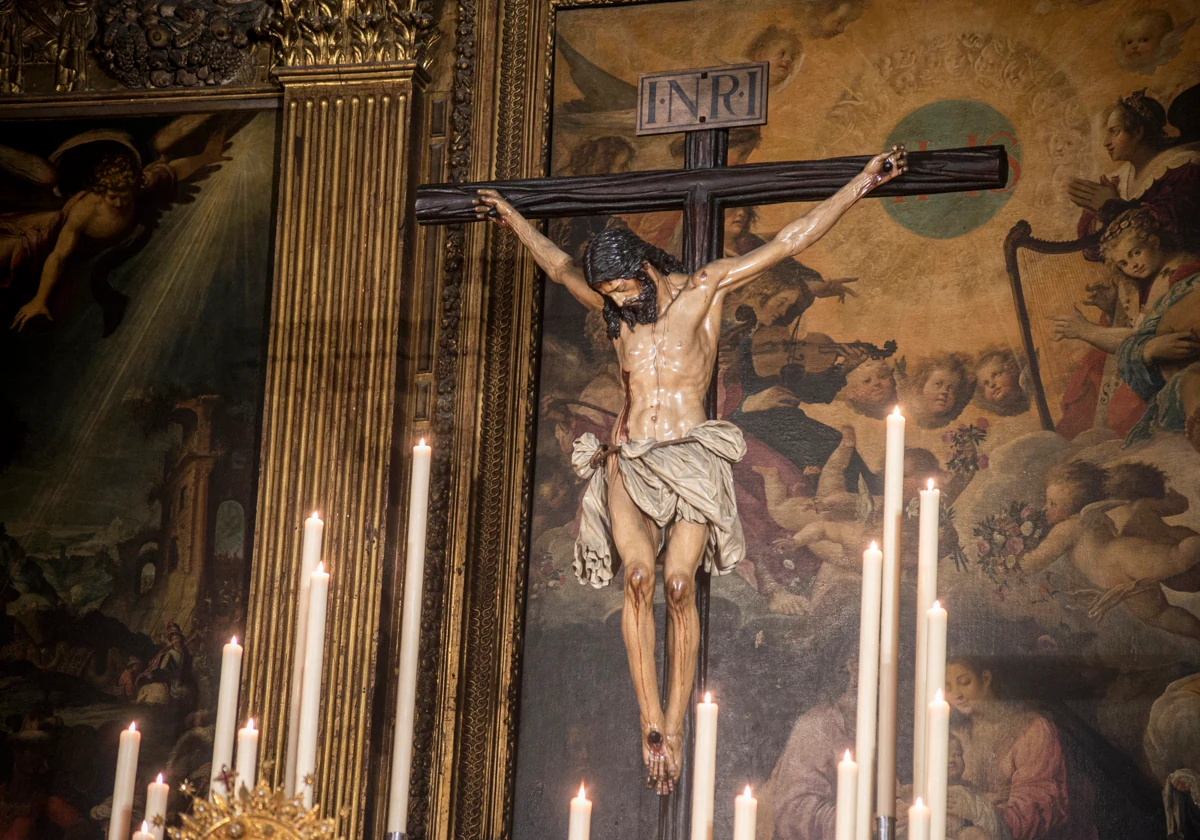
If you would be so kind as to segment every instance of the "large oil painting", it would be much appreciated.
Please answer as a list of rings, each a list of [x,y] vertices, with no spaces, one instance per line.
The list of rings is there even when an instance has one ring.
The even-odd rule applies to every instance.
[[[731,295],[724,308],[716,411],[744,431],[748,454],[732,471],[749,552],[733,573],[712,580],[707,680],[721,704],[715,837],[730,837],[734,794],[750,783],[758,793],[760,840],[833,838],[835,759],[854,742],[861,550],[878,533],[885,415],[898,403],[908,416],[905,497],[933,478],[943,490],[938,590],[951,618],[946,692],[952,707],[950,835],[958,840],[1071,840],[1196,836],[1200,757],[1200,338],[1200,137],[1200,9],[1186,0],[928,0],[919,4],[870,0],[698,0],[559,12],[555,54],[551,152],[553,174],[582,175],[682,167],[682,136],[635,137],[637,74],[754,61],[770,61],[768,123],[729,131],[730,165],[874,153],[894,143],[927,150],[1002,143],[1012,162],[1008,187],[979,193],[865,200],[814,247]],[[603,588],[580,585],[571,569],[583,483],[571,469],[572,443],[586,431],[608,441],[622,403],[622,380],[602,319],[546,283],[514,835],[565,836],[568,800],[582,780],[592,792],[596,840],[655,837],[658,797],[644,788],[636,706],[621,636],[622,575]],[[598,231],[621,225],[676,256],[682,250],[680,213],[552,221],[548,236],[575,257]],[[902,797],[910,780],[916,510],[904,528],[899,772]],[[726,210],[724,251],[744,255],[805,210],[798,204]]]
[[[160,771],[169,783],[207,788],[220,646],[244,626],[252,542],[257,442],[264,366],[277,127],[273,112],[0,123],[0,600],[0,834],[12,838],[99,838],[107,825],[119,731],[135,722],[143,734],[135,817],[139,821],[145,786]]]

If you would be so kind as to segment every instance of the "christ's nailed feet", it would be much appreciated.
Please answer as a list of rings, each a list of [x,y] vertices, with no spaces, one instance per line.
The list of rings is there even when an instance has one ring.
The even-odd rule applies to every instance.
[[[664,738],[664,743],[666,754],[666,776],[668,793],[673,789],[681,773],[683,744],[682,734],[665,733]],[[661,786],[659,793],[663,793]]]
[[[662,789],[667,779],[666,772],[666,754],[663,735],[655,725],[650,726],[643,736],[643,755],[647,770],[646,786],[663,795],[671,791]]]

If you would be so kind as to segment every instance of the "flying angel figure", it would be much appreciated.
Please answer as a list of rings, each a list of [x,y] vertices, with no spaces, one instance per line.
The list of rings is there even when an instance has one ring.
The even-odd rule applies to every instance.
[[[32,153],[0,145],[0,170],[32,187],[24,191],[27,209],[0,213],[0,318],[17,332],[41,319],[51,323],[61,313],[83,271],[72,271],[91,260],[88,277],[91,293],[103,312],[103,336],[111,335],[122,319],[128,298],[108,285],[108,274],[145,247],[166,210],[196,196],[196,182],[211,173],[225,157],[228,124],[211,125],[202,150],[195,155],[170,158],[167,153],[188,139],[199,138],[211,115],[187,115],[170,122],[152,137],[149,150],[156,158],[147,165],[132,136],[120,130],[100,129],[86,131],[65,141],[46,159]]]

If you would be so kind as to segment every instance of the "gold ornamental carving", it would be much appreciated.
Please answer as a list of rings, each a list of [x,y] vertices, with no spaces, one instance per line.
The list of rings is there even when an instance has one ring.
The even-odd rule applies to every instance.
[[[211,799],[193,797],[190,812],[181,815],[181,827],[167,829],[171,840],[336,840],[334,820],[321,817],[319,807],[305,808],[302,795],[287,797],[282,789],[274,789],[261,784],[252,791],[242,785],[238,794],[227,798],[214,794]]]
[[[427,48],[435,36],[435,22],[431,14],[432,0],[280,0],[280,8],[267,27],[276,44],[281,65],[287,67],[305,67],[335,65],[351,65],[408,61],[424,64]]]

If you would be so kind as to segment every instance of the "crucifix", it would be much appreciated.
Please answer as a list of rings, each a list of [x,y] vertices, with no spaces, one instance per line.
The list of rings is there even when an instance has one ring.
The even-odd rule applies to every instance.
[[[659,838],[675,840],[687,835],[691,727],[686,712],[704,693],[707,681],[709,577],[738,561],[740,534],[728,465],[744,453],[740,430],[714,417],[715,359],[723,295],[816,241],[860,196],[892,197],[1003,188],[1007,182],[1007,155],[1001,146],[906,154],[902,147],[884,155],[727,167],[728,128],[700,127],[686,135],[684,169],[601,175],[422,186],[417,190],[416,217],[421,224],[465,223],[490,217],[515,232],[550,278],[564,285],[582,304],[602,311],[621,364],[626,402],[609,445],[586,434],[576,445],[574,466],[588,480],[575,567],[581,581],[603,586],[624,565],[625,610],[622,625],[641,713],[642,747],[651,786],[665,795],[660,806]],[[683,209],[683,258],[681,262],[624,231],[606,231],[592,239],[580,267],[545,238],[526,220],[605,214],[626,214]],[[721,261],[725,208],[811,201],[823,202],[755,252]],[[654,669],[653,599],[656,564],[663,565],[668,608],[667,654],[664,659],[667,707],[661,707]],[[688,487],[709,482],[712,505],[688,495]]]

